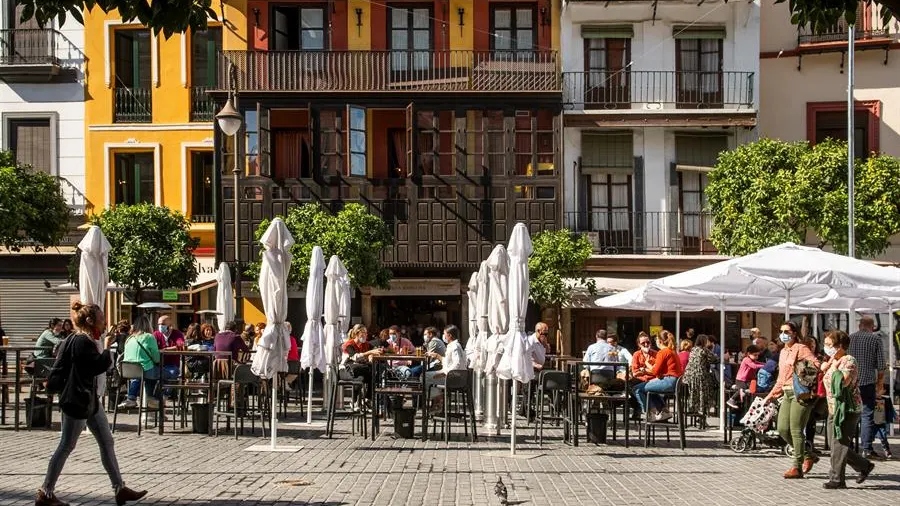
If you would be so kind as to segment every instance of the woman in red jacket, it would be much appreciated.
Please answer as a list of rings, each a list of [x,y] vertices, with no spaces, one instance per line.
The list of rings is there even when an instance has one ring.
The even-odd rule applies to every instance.
[[[654,378],[645,383],[641,383],[635,387],[634,391],[640,405],[648,413],[647,420],[663,421],[673,417],[665,406],[662,399],[658,394],[675,392],[676,380],[683,372],[679,358],[674,348],[675,344],[674,336],[671,332],[663,330],[657,338],[656,344],[659,349],[654,364],[646,366],[646,371]],[[651,394],[649,398],[650,407],[645,406],[645,398],[647,393]]]

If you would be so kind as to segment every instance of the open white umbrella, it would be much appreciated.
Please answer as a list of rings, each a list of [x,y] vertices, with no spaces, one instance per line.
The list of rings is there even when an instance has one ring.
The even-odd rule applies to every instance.
[[[108,261],[108,255],[111,247],[99,226],[91,226],[86,234],[79,243],[78,247],[81,252],[79,267],[79,294],[81,302],[86,305],[91,304],[97,305],[105,312],[106,294],[109,282]],[[106,377],[105,373],[97,377],[98,395],[102,397],[106,390]],[[101,352],[103,345],[99,340],[94,340]],[[116,350],[120,353],[124,350]]]
[[[534,377],[534,370],[531,362],[525,325],[529,295],[529,279],[528,258],[534,249],[526,225],[517,222],[513,230],[508,249],[509,257],[509,291],[508,306],[510,323],[504,346],[504,352],[497,369],[498,377],[513,381],[512,393],[511,454],[515,456],[517,397],[517,383],[529,383]]]
[[[288,309],[288,279],[292,257],[290,250],[295,241],[281,218],[275,218],[271,223],[259,241],[264,247],[258,283],[267,325],[257,345],[257,349],[251,365],[252,372],[263,379],[271,379],[272,400],[270,405],[271,417],[271,443],[269,449],[253,448],[254,450],[275,451],[295,451],[295,448],[276,449],[277,427],[277,406],[278,374],[288,371],[287,356],[290,350],[290,340],[286,320]]]
[[[312,424],[312,407],[313,369],[317,369],[324,374],[327,369],[327,362],[324,347],[322,321],[324,298],[323,290],[325,265],[323,251],[319,246],[315,246],[312,251],[310,263],[310,271],[306,291],[306,303],[307,321],[304,329],[301,359],[301,368],[309,369],[307,423]]]
[[[216,275],[217,285],[216,303],[218,330],[223,330],[226,324],[234,320],[235,308],[234,294],[232,290],[230,270],[227,263],[221,262]]]

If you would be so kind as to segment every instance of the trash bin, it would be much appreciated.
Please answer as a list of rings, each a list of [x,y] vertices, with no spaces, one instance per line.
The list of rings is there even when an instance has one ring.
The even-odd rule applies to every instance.
[[[589,441],[595,444],[606,444],[607,440],[607,426],[609,415],[605,413],[592,413],[587,416],[587,430]]]
[[[29,427],[48,427],[47,412],[47,399],[40,397],[35,397],[34,402],[32,407],[32,398],[25,398],[26,420],[26,425]]]
[[[210,422],[209,409],[209,403],[191,403],[192,419],[192,432],[200,434],[208,434]]]
[[[399,437],[407,439],[412,439],[414,436],[414,431],[415,409],[396,409],[394,412],[394,428],[395,434]]]

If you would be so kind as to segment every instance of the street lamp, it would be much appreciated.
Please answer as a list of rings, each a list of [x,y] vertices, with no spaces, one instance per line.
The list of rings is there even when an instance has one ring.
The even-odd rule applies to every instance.
[[[234,209],[234,259],[236,267],[235,284],[235,320],[240,323],[242,328],[243,320],[242,282],[241,275],[239,232],[239,177],[240,171],[238,157],[238,133],[242,125],[242,117],[235,107],[237,100],[237,94],[234,90],[233,96],[229,98],[223,108],[216,116],[217,123],[222,131],[226,136],[233,136],[233,187]],[[237,89],[233,85],[232,89]]]

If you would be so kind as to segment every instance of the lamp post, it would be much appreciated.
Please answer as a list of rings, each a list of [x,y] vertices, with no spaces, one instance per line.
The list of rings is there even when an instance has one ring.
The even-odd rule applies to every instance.
[[[233,151],[233,172],[234,224],[234,261],[236,266],[235,285],[235,320],[240,323],[242,329],[243,319],[242,280],[239,247],[240,249],[239,229],[239,176],[240,172],[238,156],[238,134],[241,128],[243,118],[236,108],[237,102],[236,86],[232,83],[232,94],[220,112],[216,116],[217,123],[224,134],[233,137],[234,144]],[[231,80],[235,80],[233,75]]]

